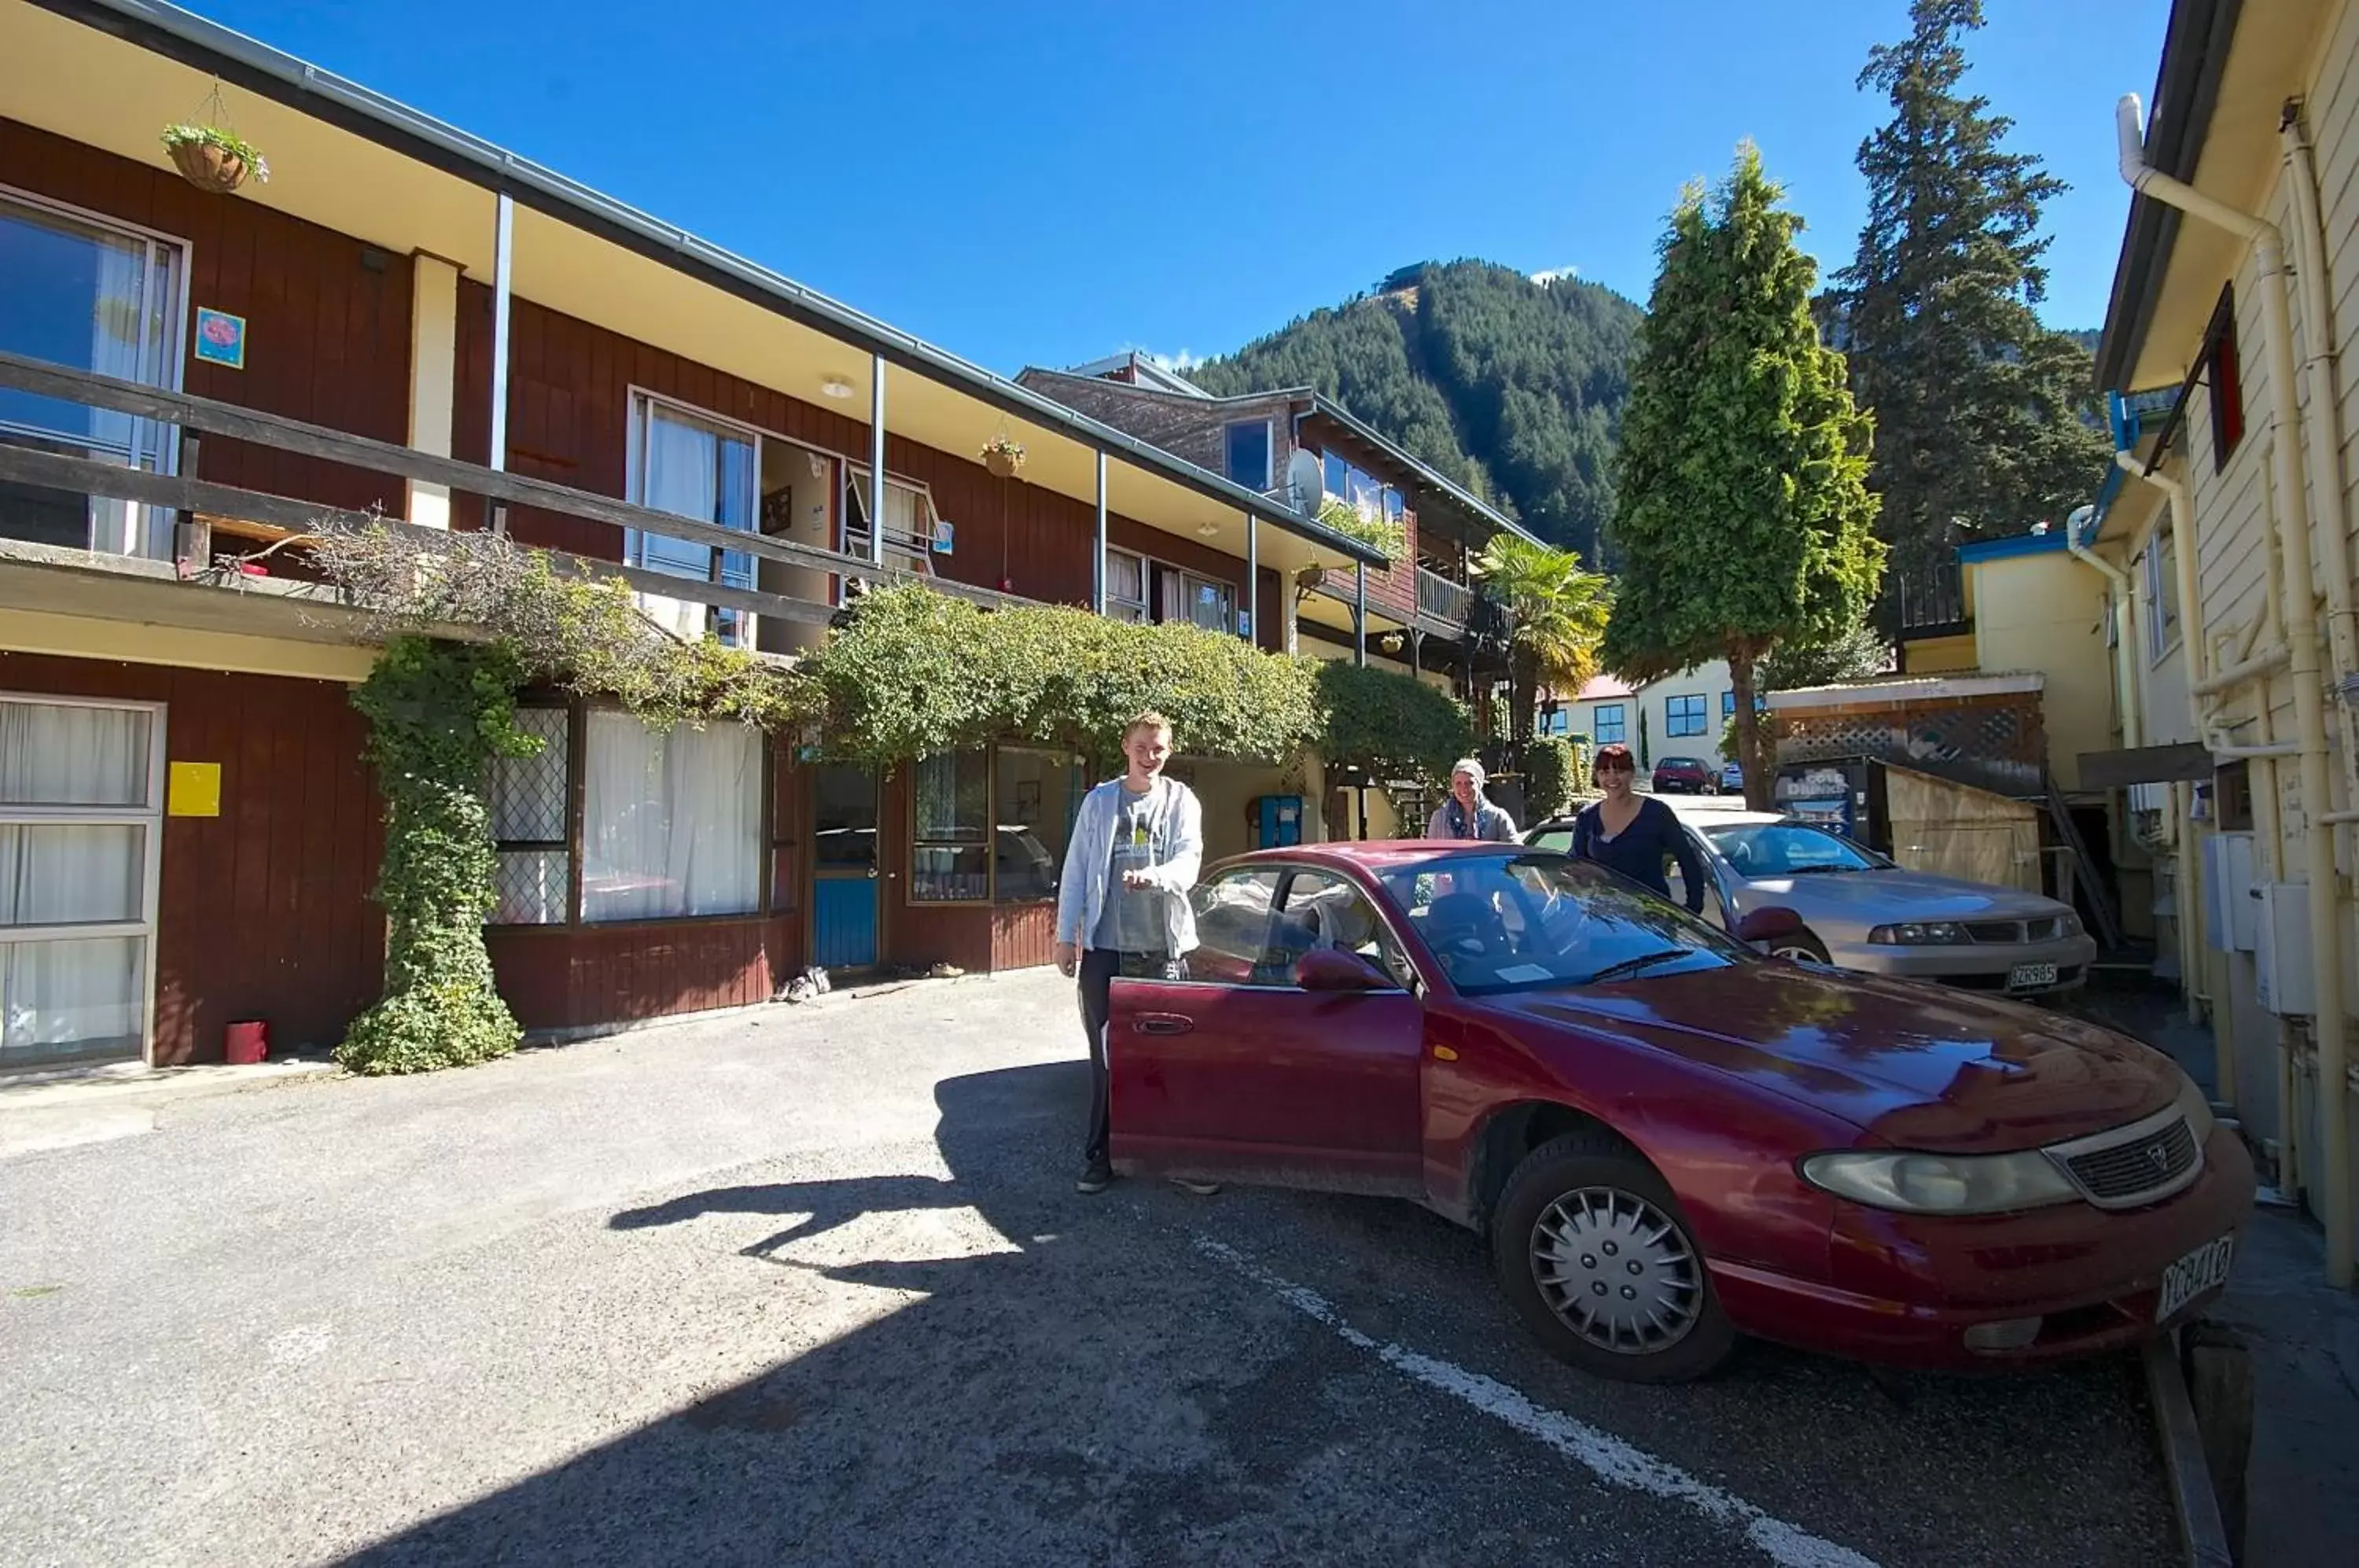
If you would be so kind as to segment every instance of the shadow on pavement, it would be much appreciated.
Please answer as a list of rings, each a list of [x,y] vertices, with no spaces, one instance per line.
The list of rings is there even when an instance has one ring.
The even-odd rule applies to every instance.
[[[1321,1292],[1359,1330],[1507,1377],[1542,1405],[1564,1410],[1887,1563],[2149,1561],[2154,1497],[2092,1454],[2138,1440],[2114,1367],[1974,1390],[1944,1379],[1875,1379],[1843,1365],[1759,1347],[1726,1378],[1684,1389],[1636,1389],[1593,1383],[1530,1352],[1492,1291],[1473,1237],[1409,1205],[1385,1201],[1236,1191],[1209,1207],[1147,1182],[1082,1200],[1071,1190],[1088,1073],[1078,1062],[978,1073],[939,1083],[937,1142],[949,1177],[886,1175],[717,1188],[614,1214],[612,1230],[654,1234],[723,1220],[710,1268],[738,1255],[842,1283],[920,1294],[815,1345],[787,1329],[773,1367],[353,1555],[356,1563],[1003,1563],[1526,1562],[1694,1563],[1747,1556],[1726,1527],[1675,1502],[1605,1486],[1464,1402],[1437,1396],[1200,1254],[1195,1236],[1218,1231]],[[972,1210],[996,1233],[978,1256],[813,1263],[793,1252],[858,1253],[857,1223],[885,1214],[929,1214],[895,1240],[975,1232]],[[2075,1534],[2093,1514],[2121,1514],[2122,1534]]]

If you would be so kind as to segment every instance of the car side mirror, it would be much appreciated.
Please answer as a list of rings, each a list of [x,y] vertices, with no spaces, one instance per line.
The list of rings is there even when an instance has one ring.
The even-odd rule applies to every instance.
[[[1780,938],[1797,935],[1806,929],[1800,916],[1791,908],[1772,905],[1747,911],[1740,920],[1734,933],[1738,940],[1749,945],[1759,946]]]
[[[1295,965],[1294,983],[1306,992],[1343,993],[1396,989],[1395,980],[1359,954],[1334,949],[1315,948],[1304,953]]]

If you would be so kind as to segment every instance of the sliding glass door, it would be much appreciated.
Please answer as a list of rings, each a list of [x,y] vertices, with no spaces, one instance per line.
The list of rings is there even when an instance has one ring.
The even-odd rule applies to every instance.
[[[0,350],[149,386],[178,389],[182,350],[182,255],[178,245],[0,191]],[[0,481],[0,537],[168,560],[172,552],[172,512],[61,489]],[[0,388],[0,442],[116,463],[153,472],[173,472],[177,454],[176,427],[14,389]]]

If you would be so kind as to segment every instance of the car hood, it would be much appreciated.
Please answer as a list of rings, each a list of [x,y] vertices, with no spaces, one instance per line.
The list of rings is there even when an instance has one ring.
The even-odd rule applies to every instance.
[[[2050,918],[2066,912],[2066,906],[2043,895],[1922,872],[1897,869],[1745,879],[1750,902],[1784,903],[1807,915],[1814,909],[1871,924],[1897,920],[1991,920]]]
[[[2045,1145],[2119,1126],[2161,1109],[2176,1098],[2180,1074],[2167,1057],[2135,1040],[2051,1012],[1923,984],[1855,975],[1779,961],[1484,998],[1481,1003],[1576,1081],[1586,1076],[1581,1036],[1614,1035],[1753,1082],[1767,1090],[1843,1118],[1892,1147],[1956,1153],[2003,1151]]]

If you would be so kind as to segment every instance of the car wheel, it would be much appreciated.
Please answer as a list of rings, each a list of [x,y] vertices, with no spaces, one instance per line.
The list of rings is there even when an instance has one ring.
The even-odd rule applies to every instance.
[[[1702,1255],[1666,1181],[1635,1149],[1608,1132],[1582,1131],[1561,1136],[1529,1154],[1514,1171],[1492,1217],[1491,1235],[1498,1284],[1519,1315],[1551,1355],[1593,1375],[1620,1381],[1669,1384],[1704,1377],[1724,1363],[1735,1346],[1735,1332],[1718,1304]]]
[[[1776,939],[1767,950],[1770,956],[1798,962],[1825,965],[1831,963],[1830,954],[1822,943],[1808,931]]]

